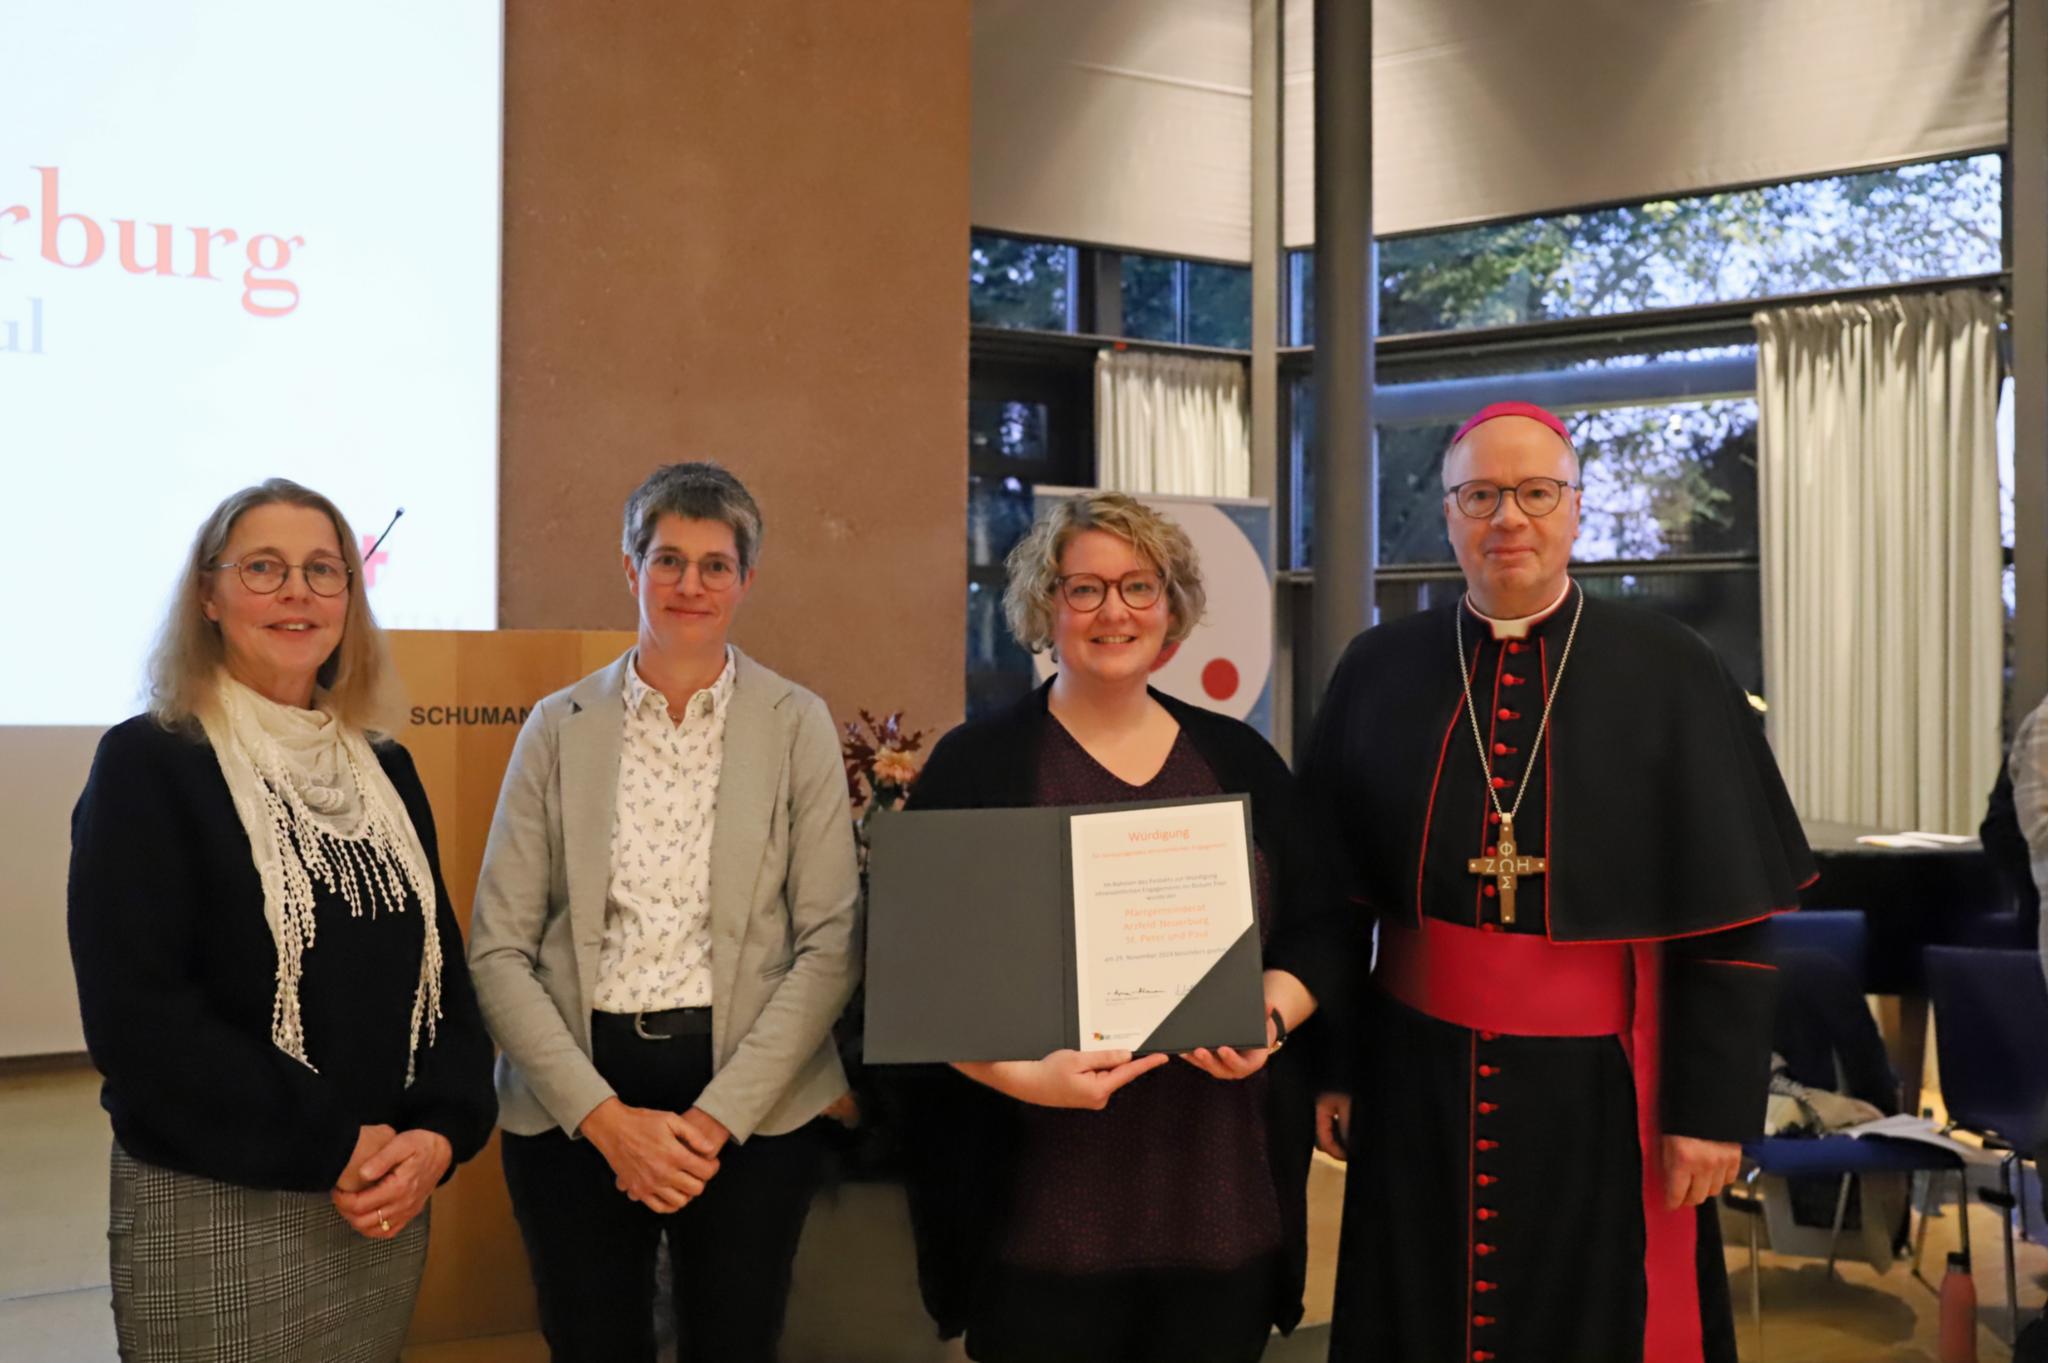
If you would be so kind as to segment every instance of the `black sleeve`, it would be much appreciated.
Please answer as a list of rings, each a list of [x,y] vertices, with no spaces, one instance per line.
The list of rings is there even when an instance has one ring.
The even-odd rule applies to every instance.
[[[1771,1041],[1778,973],[1765,952],[1766,924],[1759,922],[1669,942],[1664,945],[1661,1087],[1662,1120],[1665,1133],[1726,1142],[1754,1141],[1761,1135],[1769,1080]]]
[[[921,1296],[942,1339],[961,1334],[999,1222],[998,1202],[1014,1168],[1014,1101],[941,1064],[876,1067],[869,1070],[885,1093],[887,1108],[899,1123],[905,1182]],[[1001,760],[985,726],[963,725],[949,732],[932,749],[905,806],[907,810],[980,808],[988,802],[982,781],[987,764]]]
[[[447,1137],[455,1153],[448,1175],[483,1148],[495,1123],[498,1109],[492,1074],[494,1052],[469,975],[462,933],[442,872],[432,810],[409,753],[395,742],[383,750],[386,766],[419,835],[433,879],[437,901],[436,918],[442,958],[442,1015],[434,1026],[431,1046],[423,1034],[412,1084],[401,1098],[400,1115],[404,1127],[429,1129]]]
[[[1253,733],[1265,770],[1254,794],[1255,807],[1265,803],[1268,852],[1276,864],[1274,923],[1266,944],[1264,965],[1294,974],[1316,999],[1319,1015],[1327,1008],[1341,1013],[1343,1001],[1354,995],[1363,963],[1355,940],[1370,931],[1335,893],[1322,839],[1308,835],[1308,813],[1298,783],[1263,739]]]
[[[980,801],[976,792],[976,761],[971,751],[973,745],[968,726],[962,725],[948,732],[934,745],[905,802],[905,810],[934,810],[978,807]]]
[[[190,803],[175,777],[173,745],[186,741],[141,721],[117,727],[103,739],[73,817],[66,920],[88,1050],[109,1085],[109,1105],[148,1134],[159,1160],[192,1173],[246,1186],[321,1191],[333,1187],[358,1139],[359,1123],[336,1105],[324,1080],[269,1041],[232,1025],[212,1006],[205,985],[196,916],[217,899],[216,888],[203,882],[194,848],[204,832],[183,815]]]
[[[1345,720],[1361,647],[1356,641],[1344,655],[1324,695],[1307,748],[1297,756],[1297,841],[1311,850],[1302,854],[1314,862],[1304,870],[1324,906],[1319,915],[1324,925],[1319,935],[1336,961],[1324,992],[1316,991],[1324,1025],[1312,1040],[1311,1063],[1319,1091],[1351,1092],[1359,1050],[1366,1045],[1364,995],[1370,984],[1374,917],[1339,832],[1342,826]]]

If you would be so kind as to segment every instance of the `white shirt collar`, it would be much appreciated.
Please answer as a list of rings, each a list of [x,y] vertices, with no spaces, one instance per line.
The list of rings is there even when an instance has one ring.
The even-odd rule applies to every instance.
[[[1463,598],[1464,608],[1489,625],[1496,640],[1525,638],[1532,628],[1548,618],[1560,608],[1571,592],[1572,584],[1568,575],[1563,587],[1557,597],[1545,608],[1530,615],[1509,619],[1500,619],[1486,615],[1473,604],[1469,592]]]
[[[723,711],[735,689],[736,681],[736,665],[732,646],[728,644],[724,666],[712,685],[693,694],[685,708],[685,718],[700,718]],[[636,712],[653,702],[666,714],[667,698],[643,679],[638,670],[637,647],[628,659],[622,695],[627,712]]]

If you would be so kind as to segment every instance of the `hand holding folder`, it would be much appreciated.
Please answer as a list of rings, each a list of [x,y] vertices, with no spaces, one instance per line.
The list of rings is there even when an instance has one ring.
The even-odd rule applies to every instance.
[[[1118,1089],[1171,1059],[1164,1051],[1138,1057],[1119,1051],[1081,1052],[1062,1048],[1038,1060],[958,1062],[958,1068],[970,1077],[1017,1100],[1038,1106],[1101,1111]]]

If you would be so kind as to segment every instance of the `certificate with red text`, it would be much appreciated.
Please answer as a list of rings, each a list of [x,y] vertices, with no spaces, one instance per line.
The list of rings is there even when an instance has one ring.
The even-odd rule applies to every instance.
[[[1261,1045],[1265,1041],[1254,972],[1228,971],[1235,980],[1211,980],[1227,957],[1258,957],[1258,935],[1247,812],[1242,800],[1125,807],[1072,815],[1068,825],[1075,974],[1074,1000],[1080,1049],[1181,1049],[1173,1015],[1197,995],[1234,982],[1251,1007],[1231,1009],[1236,1025],[1219,1024],[1213,1013],[1199,1027],[1197,1045]]]
[[[1232,794],[1203,800],[1078,807],[977,808],[902,812],[875,821],[870,838],[863,1052],[868,1064],[1037,1059],[1057,1049],[1181,1052],[1201,1047],[1264,1045],[1260,938],[1254,911],[1249,798]]]

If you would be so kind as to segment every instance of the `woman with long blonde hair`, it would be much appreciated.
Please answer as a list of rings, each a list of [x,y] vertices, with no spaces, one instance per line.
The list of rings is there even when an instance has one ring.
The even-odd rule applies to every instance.
[[[150,709],[107,732],[75,810],[67,912],[82,1018],[112,1124],[110,1254],[116,1337],[124,1360],[395,1360],[411,1314],[426,1250],[428,1197],[454,1165],[479,1150],[495,1122],[490,1053],[439,865],[432,815],[410,755],[383,735],[395,708],[392,670],[363,589],[361,556],[347,521],[328,498],[275,478],[231,495],[200,526],[149,664]]]

